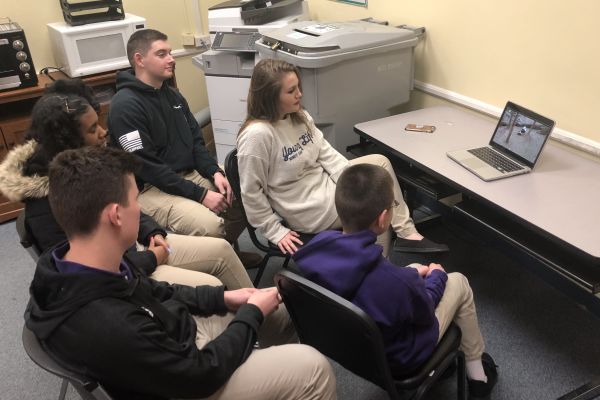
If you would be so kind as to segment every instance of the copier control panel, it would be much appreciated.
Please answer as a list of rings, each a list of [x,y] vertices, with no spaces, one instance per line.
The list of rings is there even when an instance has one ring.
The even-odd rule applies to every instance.
[[[212,46],[212,50],[221,50],[241,52],[256,52],[255,46],[255,42],[263,36],[257,32],[237,32],[217,32],[213,41]]]

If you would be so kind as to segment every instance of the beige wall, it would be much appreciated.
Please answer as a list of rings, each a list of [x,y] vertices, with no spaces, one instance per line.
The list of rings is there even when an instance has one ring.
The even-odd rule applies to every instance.
[[[600,12],[600,2],[588,0],[505,1],[499,2],[464,0],[443,1],[439,0],[370,0],[367,9],[327,0],[308,0],[313,19],[333,21],[367,17],[386,19],[395,25],[402,23],[425,26],[427,30],[426,40],[418,46],[416,54],[416,79],[500,107],[509,99],[556,119],[558,127],[600,143],[600,133],[594,117],[600,110],[600,27],[596,20]],[[126,11],[146,18],[149,26],[168,33],[174,49],[181,48],[181,34],[195,29],[194,2],[198,2],[205,34],[207,30],[207,9],[223,0],[127,0],[124,5]],[[54,64],[46,31],[46,23],[63,20],[58,0],[36,0],[34,12],[14,0],[0,0],[0,13],[20,23],[26,32],[37,69]],[[178,61],[177,77],[179,86],[195,111],[208,105],[203,73],[191,64],[190,57],[180,57]],[[413,109],[441,102],[431,96],[415,92],[408,107]]]
[[[308,0],[313,19],[335,21],[369,17],[389,20],[393,26],[403,23],[425,26],[427,30],[426,40],[417,47],[416,79],[502,108],[509,99],[555,119],[558,127],[600,143],[600,129],[595,117],[600,111],[600,27],[598,21],[600,2],[588,0],[563,1],[559,0],[531,1],[420,0],[416,1],[396,0],[369,0],[368,9],[327,0]],[[437,101],[430,96],[421,94],[413,97],[410,107],[421,107]]]
[[[126,12],[144,17],[147,21],[147,27],[157,29],[167,34],[173,49],[181,48],[181,37],[183,33],[194,31],[195,27],[193,11],[194,1],[198,2],[203,20],[204,32],[199,33],[207,33],[207,11],[209,6],[221,2],[218,0],[126,0],[123,4]],[[47,33],[46,23],[63,21],[59,0],[38,0],[28,3],[36,7],[23,7],[22,2],[15,0],[0,0],[0,16],[8,16],[14,21],[20,24],[25,31],[35,65],[38,71],[46,66],[55,66]],[[203,73],[191,63],[191,57],[186,56],[177,59],[177,77],[178,85],[190,104],[192,110],[196,111],[208,105]]]

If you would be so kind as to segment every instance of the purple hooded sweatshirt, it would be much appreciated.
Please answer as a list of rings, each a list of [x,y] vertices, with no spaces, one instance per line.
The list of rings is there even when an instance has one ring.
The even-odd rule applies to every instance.
[[[387,358],[394,375],[402,375],[415,369],[431,355],[437,343],[439,331],[438,324],[434,311],[444,292],[447,276],[443,271],[435,270],[426,278],[420,277],[416,269],[407,267],[399,267],[389,262],[382,254],[382,247],[376,243],[376,234],[368,229],[357,233],[345,234],[339,231],[326,231],[317,235],[307,244],[297,251],[293,257],[303,275],[310,280],[349,300],[371,316],[381,330]]]

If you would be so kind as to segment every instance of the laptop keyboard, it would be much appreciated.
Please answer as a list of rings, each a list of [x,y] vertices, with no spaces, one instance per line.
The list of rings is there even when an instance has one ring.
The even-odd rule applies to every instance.
[[[524,169],[523,167],[515,163],[488,147],[480,147],[482,148],[469,149],[468,151],[480,159],[493,167],[498,170],[505,173]]]

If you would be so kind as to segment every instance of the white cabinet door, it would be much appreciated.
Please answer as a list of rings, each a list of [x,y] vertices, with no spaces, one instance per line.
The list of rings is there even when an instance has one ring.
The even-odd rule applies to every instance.
[[[241,121],[227,121],[216,119],[212,119],[212,127],[214,135],[215,143],[220,144],[236,145],[236,138],[242,123]]]
[[[212,121],[216,119],[220,120],[237,121],[241,122],[245,119],[247,110],[247,98],[250,82],[249,78],[220,77],[212,76],[206,76],[207,90]]]
[[[217,153],[217,158],[219,163],[223,163],[228,152],[236,147],[236,138],[242,122],[218,120],[212,119],[212,126],[214,137]]]

